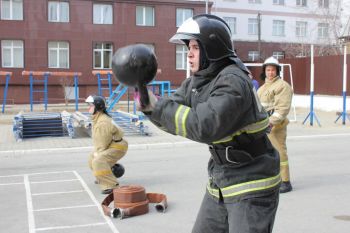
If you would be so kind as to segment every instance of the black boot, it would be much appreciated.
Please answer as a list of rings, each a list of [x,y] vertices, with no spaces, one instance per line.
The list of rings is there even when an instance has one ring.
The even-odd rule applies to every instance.
[[[291,181],[284,181],[286,182],[282,182],[282,183],[279,190],[280,190],[280,193],[284,193],[292,191],[292,186],[290,182]]]
[[[101,193],[104,194],[109,194],[113,192],[113,189],[104,189],[106,190],[102,190]]]

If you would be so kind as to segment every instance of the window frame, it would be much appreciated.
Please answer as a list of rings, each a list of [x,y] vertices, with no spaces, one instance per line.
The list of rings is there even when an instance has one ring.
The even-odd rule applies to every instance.
[[[318,23],[317,30],[317,34],[319,39],[324,39],[328,38],[329,34],[329,24],[327,23]],[[320,31],[321,33],[323,35],[320,35]],[[322,26],[323,25],[325,26]]]
[[[248,3],[251,4],[260,4],[263,2],[260,0],[248,0]]]
[[[329,0],[319,0],[318,2],[318,6],[319,8],[323,8],[328,9],[329,7]]]
[[[183,22],[189,18],[193,17],[194,10],[191,8],[176,8],[176,27],[180,27],[183,23]],[[181,22],[182,23],[178,24],[178,11],[179,11],[182,10],[182,17]],[[184,11],[187,11],[185,10],[191,11],[190,14],[191,12],[191,16],[186,18],[186,15]]]
[[[93,45],[93,69],[102,69],[100,70],[106,69],[110,69],[112,68],[111,63],[112,65],[113,49],[114,46],[112,42],[94,42]],[[110,61],[107,68],[105,68],[105,60],[104,62],[105,55],[104,53],[109,51],[110,52],[110,56],[109,57]],[[99,67],[96,66],[96,61],[95,52],[99,52],[101,57],[101,66]],[[99,44],[102,44],[101,49],[95,47]],[[111,45],[111,48],[109,49],[106,48],[108,44]]]
[[[57,23],[69,23],[70,21],[70,5],[68,1],[53,0],[49,0],[48,3],[48,12],[48,22]],[[50,19],[50,4],[54,4],[52,3],[56,3],[56,8],[57,20],[54,20]],[[61,5],[63,5],[63,3],[67,4],[67,21],[62,20],[61,17],[61,9],[62,11]]]
[[[223,18],[228,25],[231,31],[231,35],[237,34],[237,17],[226,16],[224,17]]]
[[[20,16],[19,18],[14,18],[14,6],[13,1],[15,1],[15,0],[8,0],[10,5],[9,6],[9,10],[10,10],[9,14],[9,18],[4,18],[3,9],[3,5],[5,0],[0,0],[0,20],[12,20],[23,21],[24,19],[24,5],[23,0],[17,0],[16,1],[20,1],[21,5],[21,9]]]
[[[258,19],[256,18],[248,18],[248,35],[258,35]],[[251,29],[253,29],[252,33],[251,31],[250,28]],[[254,20],[253,24],[251,21],[253,21]]]
[[[285,3],[285,0],[273,0],[273,5],[283,5],[284,7]]]
[[[285,57],[285,52],[281,51],[274,51],[272,55],[272,56],[278,60],[286,58]]]
[[[296,6],[303,7],[307,7],[307,0],[296,0]]]
[[[307,29],[308,25],[307,21],[296,21],[296,26],[295,31],[296,29],[295,33],[296,37],[301,38],[303,38],[307,36]],[[303,32],[305,33],[300,33]]]
[[[114,11],[113,4],[103,3],[99,3],[95,2],[93,3],[93,7],[92,20],[94,25],[113,25],[114,19]],[[110,7],[111,9],[111,21],[106,23],[104,21],[106,18],[105,14],[103,12],[103,6],[106,7]],[[100,18],[100,22],[95,21],[95,7],[96,7],[99,6],[100,8],[99,13],[101,17]]]
[[[251,61],[258,61],[260,57],[259,51],[255,51],[256,50],[252,51],[248,51],[248,60]],[[257,57],[256,59],[254,58]]]
[[[24,41],[22,40],[16,40],[6,39],[0,41],[1,51],[1,67],[4,68],[24,68]],[[21,49],[21,59],[20,64],[19,66],[15,66],[15,62],[14,61],[15,55],[14,50],[16,49]],[[4,56],[5,52],[4,51],[5,49],[9,49],[10,51],[10,63],[12,63],[8,66],[5,65],[4,62],[5,61]],[[21,47],[16,47],[14,46],[14,42],[21,42]],[[2,44],[6,42],[11,42],[11,46],[5,46]]]
[[[272,23],[273,28],[272,29],[272,36],[276,36],[283,37],[287,36],[285,34],[285,21],[283,20],[273,20]],[[279,24],[280,22],[282,24]],[[277,22],[278,24],[276,24]]]
[[[188,50],[186,46],[184,45],[177,44],[176,46],[175,44],[175,69],[178,70],[187,70],[187,62],[188,62],[187,58]],[[180,54],[181,56],[181,67],[178,67],[178,62],[177,55]],[[181,46],[181,51],[177,48],[180,48]]]
[[[70,43],[67,41],[48,41],[48,61],[48,68],[59,69],[69,69],[70,67]],[[60,67],[60,51],[64,50],[62,51],[67,50],[67,67]],[[57,62],[56,66],[51,66],[50,61],[51,56],[50,55],[50,51],[52,51],[52,50],[56,51],[56,56]],[[67,43],[67,48],[60,48],[60,43]],[[50,48],[50,43],[57,43],[58,46],[54,48]]]
[[[154,6],[140,5],[136,5],[135,10],[135,17],[136,26],[147,27],[154,27],[155,25],[155,8]],[[146,18],[147,14],[146,9],[150,9],[148,8],[152,9],[152,24],[150,25],[147,24]],[[142,24],[138,24],[138,15],[137,13],[139,8],[142,8]]]

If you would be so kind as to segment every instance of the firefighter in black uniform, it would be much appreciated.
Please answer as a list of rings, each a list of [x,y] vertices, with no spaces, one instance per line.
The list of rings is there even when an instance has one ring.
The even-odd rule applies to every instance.
[[[195,141],[208,144],[211,155],[208,165],[209,182],[192,233],[266,233],[272,231],[279,198],[280,175],[278,154],[269,141],[266,135],[269,128],[269,121],[268,116],[260,104],[246,68],[236,55],[233,49],[230,30],[227,24],[220,17],[205,14],[195,16],[185,21],[169,42],[185,44],[188,48],[188,59],[193,76],[185,80],[172,97],[156,99],[153,94],[149,93],[151,102],[148,106],[138,107],[147,114],[153,123],[170,133],[188,138]]]

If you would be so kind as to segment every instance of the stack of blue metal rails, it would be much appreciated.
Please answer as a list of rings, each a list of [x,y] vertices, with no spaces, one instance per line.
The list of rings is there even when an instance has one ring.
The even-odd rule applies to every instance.
[[[63,121],[61,113],[44,112],[46,113],[33,113],[19,114],[14,117],[14,121],[13,130],[15,137],[17,141],[23,139],[27,138],[31,138],[51,136],[57,137],[62,136],[69,136],[67,126]]]
[[[117,111],[115,112],[109,112],[109,114],[112,118],[124,131],[125,135],[142,135],[149,136],[150,134],[148,127],[144,125],[143,121],[141,121],[140,116],[121,111]],[[91,115],[88,113],[82,113],[87,116],[88,116],[89,122],[91,126]]]
[[[126,113],[119,111],[115,112],[109,112],[113,119],[124,131],[125,135],[136,135],[134,134],[143,135],[150,135],[150,133],[147,126],[144,125],[139,116]]]

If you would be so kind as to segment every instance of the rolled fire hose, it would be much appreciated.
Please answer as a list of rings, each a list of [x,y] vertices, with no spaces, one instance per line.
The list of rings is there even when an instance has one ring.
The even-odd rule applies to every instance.
[[[158,212],[162,212],[164,213],[167,207],[167,200],[166,195],[159,193],[146,193],[144,187],[135,185],[131,185],[129,186],[123,186],[113,189],[113,192],[104,199],[102,203],[102,207],[105,215],[110,217],[122,219],[129,216],[135,216],[145,214],[149,212],[149,203],[155,203],[155,207]],[[114,208],[109,207],[110,203],[114,201]]]

